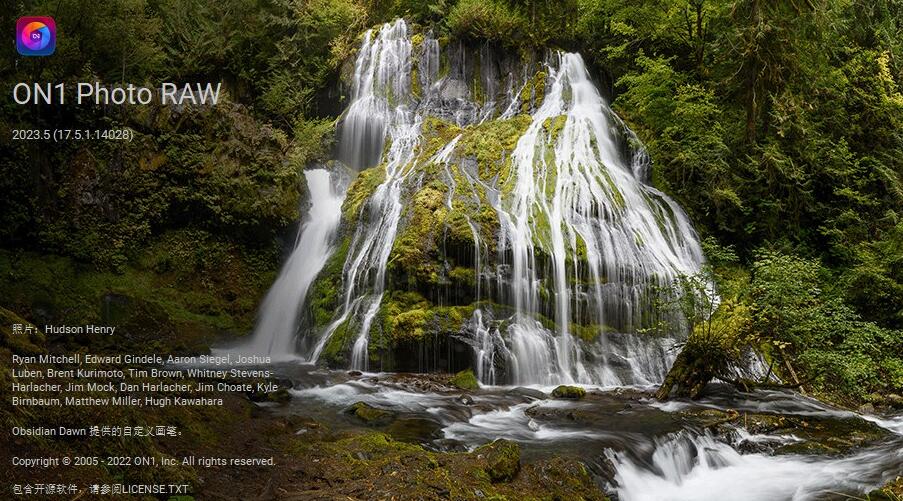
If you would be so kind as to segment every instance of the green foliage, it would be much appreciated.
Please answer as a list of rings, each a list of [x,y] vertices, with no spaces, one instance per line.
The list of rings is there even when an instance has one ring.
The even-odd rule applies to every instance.
[[[661,399],[675,391],[679,395],[697,397],[707,382],[715,378],[751,383],[744,373],[747,353],[758,352],[771,361],[770,371],[778,373],[788,382],[811,388],[817,393],[839,402],[852,403],[903,389],[903,333],[863,320],[845,301],[831,271],[815,260],[768,250],[757,252],[748,283],[743,273],[736,273],[738,262],[735,253],[709,240],[704,245],[713,265],[713,275],[722,297],[717,307],[709,288],[712,280],[705,275],[679,278],[673,287],[678,290],[672,305],[680,310],[692,328],[690,334],[658,394]]]
[[[743,375],[746,368],[746,357],[756,344],[750,334],[751,317],[748,306],[734,299],[724,299],[703,323],[697,323],[691,331],[679,354],[657,394],[658,398],[667,398],[673,391],[679,396],[699,397],[705,385],[716,378],[726,381],[732,381]]]
[[[714,0],[621,3],[603,0],[586,0],[581,3],[577,34],[583,51],[603,67],[615,84],[615,108],[628,120],[647,146],[653,159],[652,181],[679,200],[703,232],[733,246],[744,264],[749,264],[757,247],[768,246],[818,258],[836,273],[849,303],[865,319],[892,328],[901,328],[901,278],[898,262],[900,209],[903,205],[903,106],[903,71],[899,62],[903,48],[899,2],[883,1],[872,4],[837,2],[718,1]]]
[[[504,43],[513,45],[522,39],[528,22],[502,0],[460,0],[449,12],[447,22],[451,33],[456,37],[479,39]]]
[[[752,307],[752,328],[760,338],[768,340],[782,351],[789,353],[811,379],[814,387],[842,399],[862,398],[869,393],[899,391],[903,386],[903,361],[900,356],[903,351],[903,333],[862,320],[859,315],[830,289],[831,274],[816,261],[773,252],[762,252],[754,264],[750,295]]]

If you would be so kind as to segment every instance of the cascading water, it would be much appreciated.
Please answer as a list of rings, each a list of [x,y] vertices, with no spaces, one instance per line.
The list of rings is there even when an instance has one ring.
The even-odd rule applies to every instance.
[[[307,219],[299,233],[293,250],[263,302],[260,311],[257,324],[250,345],[244,350],[252,353],[266,354],[275,360],[295,356],[299,321],[307,292],[334,249],[333,238],[340,224],[342,204],[345,196],[345,186],[335,187],[330,172],[324,169],[311,169],[304,172],[310,195],[310,207]]]
[[[382,309],[397,291],[429,306],[460,308],[461,331],[448,334],[473,351],[472,367],[484,387],[463,398],[459,391],[430,386],[426,392],[397,375],[360,376],[291,365],[309,372],[292,391],[305,415],[324,401],[325,420],[359,401],[391,410],[425,425],[417,442],[472,447],[500,437],[543,448],[560,446],[593,463],[606,456],[605,480],[620,499],[822,499],[834,492],[867,492],[901,470],[900,421],[861,416],[898,435],[878,439],[843,457],[770,453],[767,448],[749,450],[741,441],[808,441],[794,436],[754,436],[736,426],[736,437],[706,432],[693,415],[664,415],[693,405],[741,411],[860,420],[854,413],[841,414],[784,391],[703,402],[653,402],[628,391],[597,392],[580,401],[547,399],[548,385],[571,382],[606,386],[651,385],[661,382],[673,359],[673,340],[635,332],[661,320],[674,322],[676,336],[681,334],[680,318],[650,318],[656,287],[697,271],[703,262],[698,238],[678,204],[646,183],[650,164],[644,150],[624,147],[638,142],[603,101],[578,54],[555,54],[540,69],[527,63],[504,79],[485,46],[477,71],[460,46],[443,47],[428,35],[415,47],[403,20],[365,34],[354,68],[353,97],[339,130],[339,158],[356,169],[371,169],[360,177],[368,185],[365,198],[353,191],[354,215],[346,205],[341,247],[333,242],[342,214],[343,190],[333,190],[328,171],[306,170],[312,205],[294,249],[262,307],[252,350],[278,357],[295,352],[302,302],[335,247],[343,250],[333,258],[342,263],[332,319],[314,329],[304,329],[303,359],[312,363],[340,343],[342,360],[354,369],[367,370],[372,353],[385,348],[386,336],[372,339],[390,320]],[[396,246],[413,223],[410,207],[426,185],[431,188],[431,211],[459,216],[454,250],[444,248],[449,225],[430,233],[442,236],[435,282],[428,283],[438,294],[407,289],[392,269]],[[475,159],[474,138],[490,120],[518,125],[497,162]],[[440,290],[454,267],[462,268],[473,291],[453,297]],[[488,94],[477,99],[465,81],[480,77]],[[531,75],[542,75],[541,103],[527,103],[538,85]],[[443,49],[457,63],[439,64]],[[511,383],[532,388],[495,387]]]
[[[385,164],[385,178],[367,202],[358,221],[343,271],[343,302],[340,312],[323,334],[308,358],[315,362],[328,340],[338,328],[349,328],[346,322],[355,324],[357,332],[352,350],[351,366],[356,369],[367,369],[369,331],[383,298],[386,268],[402,210],[401,187],[408,175],[418,142],[421,118],[410,109],[411,43],[407,35],[407,27],[402,19],[391,25],[384,25],[375,39],[371,30],[366,33],[355,67],[353,101],[343,121],[341,147],[354,166],[365,166],[380,159],[385,135],[390,143]]]
[[[650,286],[697,271],[703,259],[697,237],[682,210],[665,195],[644,183],[643,152],[626,161],[620,139],[624,127],[612,113],[589,78],[586,67],[578,54],[559,54],[546,65],[545,96],[510,155],[510,175],[505,179],[480,179],[479,169],[468,172],[455,152],[460,135],[445,144],[430,158],[420,158],[422,121],[431,114],[463,126],[513,114],[525,85],[509,75],[502,98],[478,104],[467,97],[462,63],[440,79],[440,45],[428,35],[415,51],[403,20],[365,34],[355,65],[352,100],[341,125],[340,158],[359,169],[378,164],[385,176],[359,210],[342,275],[342,300],[338,312],[318,337],[307,359],[316,362],[335,331],[352,332],[351,367],[367,369],[370,330],[382,304],[386,286],[386,269],[404,211],[404,198],[411,173],[426,165],[442,165],[448,187],[446,205],[468,188],[455,183],[456,175],[465,179],[477,205],[483,198],[494,209],[499,222],[497,256],[490,272],[498,297],[485,298],[512,308],[512,317],[485,324],[485,320],[498,316],[478,305],[466,329],[473,335],[475,366],[482,382],[496,383],[498,366],[505,366],[505,379],[518,384],[589,383],[612,385],[626,382],[647,383],[662,379],[668,356],[653,340],[655,354],[643,356],[633,349],[634,341],[611,342],[605,330],[629,334],[648,322]],[[465,218],[474,238],[477,302],[484,279],[480,222]],[[479,70],[490,88],[500,87],[493,65],[485,64]],[[598,334],[592,342],[576,338],[573,324]],[[412,91],[412,71],[416,66],[421,91]],[[452,49],[449,58],[463,58],[463,50]],[[629,368],[616,375],[615,366]]]
[[[501,261],[509,259],[511,272],[508,282],[516,311],[515,320],[508,328],[513,377],[515,383],[545,383],[574,382],[610,384],[617,382],[604,361],[589,369],[584,362],[584,352],[568,325],[584,316],[601,329],[607,323],[629,331],[640,325],[640,317],[650,305],[644,298],[653,283],[668,283],[682,273],[693,274],[704,260],[698,240],[685,215],[671,200],[636,177],[640,171],[622,160],[608,109],[589,77],[581,57],[576,54],[559,54],[556,65],[550,65],[550,89],[526,133],[520,138],[511,158],[516,178],[512,195],[495,206],[503,227],[500,237]],[[537,319],[544,309],[540,299],[541,286],[551,285],[555,332],[545,327]],[[537,257],[537,247],[551,260],[552,276],[543,281]],[[587,286],[574,285],[585,277]],[[605,343],[604,332],[599,341]]]

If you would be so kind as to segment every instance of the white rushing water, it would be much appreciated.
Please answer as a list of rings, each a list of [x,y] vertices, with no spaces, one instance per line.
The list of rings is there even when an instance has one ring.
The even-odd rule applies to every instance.
[[[798,500],[846,498],[838,493],[849,492],[863,493],[893,479],[903,469],[903,450],[898,442],[863,450],[852,455],[840,457],[811,457],[795,455],[770,455],[759,453],[742,454],[727,444],[719,441],[707,434],[699,435],[684,431],[658,441],[649,463],[634,460],[626,453],[607,452],[616,470],[615,486],[619,499],[626,501],[664,500],[683,501],[712,501],[725,499],[757,501],[776,500]]]
[[[644,182],[649,160],[642,150],[624,153],[625,129],[596,89],[580,55],[559,53],[545,64],[545,96],[510,155],[511,175],[508,179],[480,180],[478,170],[465,168],[456,154],[458,135],[425,162],[442,165],[448,185],[446,204],[451,211],[454,195],[489,201],[500,223],[494,266],[486,266],[479,222],[466,218],[474,239],[477,302],[483,299],[481,289],[486,280],[498,296],[485,298],[509,306],[511,318],[496,318],[494,313],[479,307],[466,328],[473,338],[474,366],[480,380],[491,385],[500,381],[498,368],[503,367],[504,380],[517,384],[651,384],[661,380],[672,356],[659,340],[628,339],[632,332],[659,319],[650,318],[651,287],[697,271],[703,260],[698,239],[684,212],[670,199]],[[440,47],[428,34],[419,47],[414,47],[403,19],[365,33],[355,65],[352,101],[342,120],[339,157],[358,169],[378,164],[385,176],[358,213],[342,276],[342,303],[335,316],[312,345],[306,360],[316,363],[332,334],[352,332],[351,368],[368,369],[370,333],[381,306],[386,286],[386,268],[404,211],[406,183],[418,169],[422,119],[433,114],[463,125],[510,116],[519,106],[520,92],[528,76],[487,79],[490,89],[504,85],[505,102],[474,103],[462,88],[464,62],[451,67],[450,74],[438,79]],[[592,341],[581,341],[572,328],[575,324],[600,334]],[[415,64],[423,96],[415,95],[410,86]],[[450,50],[449,58],[464,58],[462,49]],[[467,180],[467,186],[457,186],[455,174]]]
[[[333,238],[341,220],[341,209],[345,194],[345,188],[335,188],[330,172],[324,169],[311,169],[304,172],[310,196],[310,209],[299,233],[292,252],[266,296],[262,304],[253,336],[249,345],[241,350],[251,353],[269,355],[273,360],[295,357],[299,322],[305,298],[309,288],[333,251]]]
[[[516,311],[515,321],[506,329],[514,382],[520,384],[538,383],[543,384],[577,382],[611,384],[620,380],[607,369],[607,346],[597,349],[602,358],[595,361],[598,367],[587,367],[582,343],[576,341],[569,324],[586,319],[594,326],[615,325],[628,333],[641,325],[641,315],[652,308],[647,297],[651,284],[668,284],[679,275],[696,273],[703,260],[699,241],[686,216],[673,201],[638,178],[643,168],[624,162],[615,133],[620,125],[609,119],[613,115],[591,80],[579,54],[560,54],[549,66],[549,89],[540,108],[532,115],[532,122],[511,155],[516,180],[510,196],[502,197],[495,206],[503,228],[499,240],[500,260],[509,262],[511,270],[507,285]],[[550,286],[555,331],[539,323],[537,315],[544,310],[539,286]],[[541,277],[538,249],[551,260],[552,277]],[[632,372],[660,376],[662,370],[631,366]],[[598,343],[606,344],[606,336],[603,332]],[[573,285],[583,278],[588,285]]]

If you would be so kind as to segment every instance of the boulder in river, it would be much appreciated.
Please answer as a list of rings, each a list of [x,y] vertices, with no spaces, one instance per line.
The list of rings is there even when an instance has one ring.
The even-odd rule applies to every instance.
[[[586,394],[585,389],[575,386],[561,385],[554,389],[551,394],[553,398],[560,399],[573,399],[578,400],[584,398]]]
[[[389,423],[395,419],[395,413],[389,410],[381,409],[359,401],[350,406],[346,412],[356,417],[369,425],[381,425]]]
[[[529,401],[544,400],[549,397],[543,392],[539,390],[531,388],[523,387],[517,387],[507,391],[506,394],[519,396],[524,397]]]
[[[466,369],[455,374],[450,381],[451,385],[464,390],[475,390],[479,388],[479,384],[472,370]]]

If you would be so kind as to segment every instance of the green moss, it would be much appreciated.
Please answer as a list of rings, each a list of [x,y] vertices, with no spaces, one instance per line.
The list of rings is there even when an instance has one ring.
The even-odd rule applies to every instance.
[[[586,393],[585,389],[575,386],[561,385],[554,389],[551,394],[553,398],[564,399],[581,399],[585,397]]]
[[[498,176],[504,179],[507,173],[504,160],[509,158],[518,141],[531,123],[530,117],[521,115],[507,120],[497,120],[484,122],[466,128],[459,143],[458,147],[462,154],[474,156],[479,164],[479,174],[481,179],[490,180]]]
[[[330,257],[311,288],[307,298],[309,308],[316,328],[322,328],[331,323],[339,303],[339,297],[341,292],[343,267],[349,250],[351,238],[347,236],[341,240],[338,248]]]
[[[337,327],[325,345],[319,359],[324,361],[330,366],[341,366],[345,364],[345,359],[347,352],[350,347],[350,321],[345,321]]]
[[[605,185],[608,187],[608,191],[611,199],[617,208],[622,209],[625,207],[625,201],[623,196],[609,173],[604,168],[601,171]]]
[[[896,478],[879,489],[874,490],[868,493],[866,499],[869,501],[898,501],[903,500],[903,476],[897,476]]]
[[[417,65],[413,65],[411,72],[411,93],[414,98],[419,98],[422,96],[422,92]]]
[[[435,328],[438,332],[446,334],[460,333],[464,324],[473,314],[475,307],[474,305],[466,305],[464,306],[452,306],[434,307],[433,309]]]
[[[455,374],[450,381],[450,384],[460,389],[467,390],[475,390],[479,388],[479,384],[472,370],[471,369],[467,369]]]
[[[549,138],[555,141],[563,129],[567,121],[567,115],[560,115],[555,117],[547,119],[543,124],[543,126]]]
[[[489,444],[479,447],[475,451],[479,456],[483,456],[486,461],[486,465],[484,469],[492,482],[506,482],[512,480],[517,474],[520,469],[520,448],[517,443],[506,440],[497,440]]]
[[[537,107],[541,106],[545,96],[545,88],[547,77],[546,72],[542,71],[538,71],[534,77],[534,101]]]
[[[485,499],[489,500],[522,499],[550,500],[563,499],[605,500],[580,462],[556,458],[532,464],[521,464],[519,447],[513,442],[497,441],[467,453],[443,453],[427,451],[421,446],[398,441],[383,433],[355,433],[325,440],[312,439],[310,435],[292,436],[279,444],[303,461],[302,470],[316,482],[318,495],[325,499],[341,499],[360,496],[359,492],[368,492],[368,498],[429,499]]]
[[[531,79],[526,82],[520,94],[521,106],[521,113],[528,114],[533,110],[541,106],[544,99],[545,85],[547,74],[543,71],[538,71]]]
[[[356,221],[359,213],[364,202],[374,193],[376,189],[385,179],[385,166],[381,165],[361,171],[355,179],[349,188],[343,206],[343,215],[346,220],[352,221]]]
[[[407,338],[421,339],[427,330],[429,321],[432,315],[428,310],[422,309],[416,309],[399,313],[393,320],[393,324],[394,341],[403,340]]]
[[[474,287],[476,284],[476,277],[474,268],[456,267],[448,272],[449,279],[454,283],[467,287]]]
[[[439,151],[461,133],[461,128],[453,123],[445,121],[435,116],[431,115],[424,117],[421,129],[421,148],[417,160],[419,164],[417,168],[438,177],[439,170],[439,166],[429,162]]]
[[[575,336],[587,343],[593,342],[598,339],[600,334],[608,332],[615,332],[615,329],[606,325],[590,324],[592,325],[583,325],[575,323],[569,323],[569,331]]]
[[[100,270],[95,266],[58,256],[0,251],[0,269],[8,271],[0,275],[0,294],[6,305],[26,317],[51,323],[88,324],[114,324],[118,326],[116,342],[134,342],[143,350],[159,349],[200,351],[218,334],[244,335],[252,329],[256,306],[274,273],[260,271],[275,266],[274,262],[247,254],[235,246],[189,232],[175,232],[164,235],[158,245],[151,246],[134,265],[123,266],[118,273]],[[101,344],[113,341],[104,338],[95,340]]]
[[[7,309],[0,307],[0,333],[2,333],[3,342],[3,346],[9,348],[12,353],[20,355],[34,355],[42,353],[46,351],[44,345],[46,340],[43,333],[35,326]],[[17,331],[13,332],[14,326],[16,326]]]
[[[409,287],[415,288],[419,285],[439,283],[439,267],[433,257],[437,249],[437,238],[446,214],[444,200],[446,187],[438,183],[431,183],[413,195],[412,203],[406,210],[407,221],[394,243],[389,264],[390,269],[396,277],[406,277]]]
[[[393,412],[386,410],[377,408],[363,402],[356,402],[346,411],[350,414],[356,417],[369,425],[377,425],[386,424],[394,419],[395,415]]]

